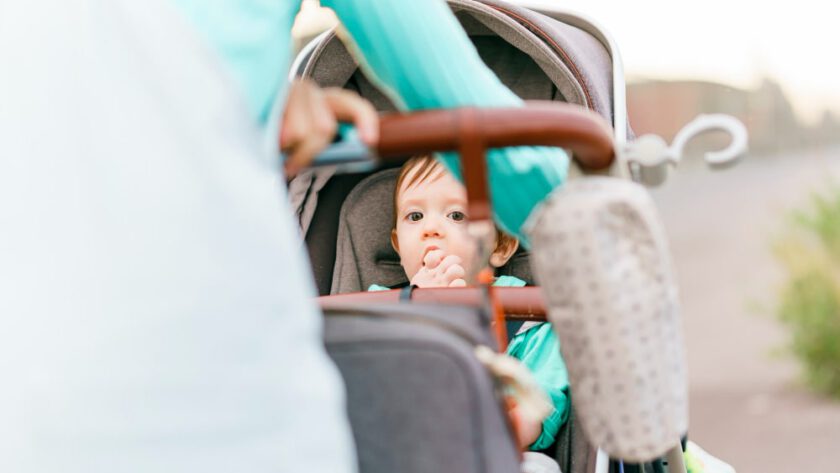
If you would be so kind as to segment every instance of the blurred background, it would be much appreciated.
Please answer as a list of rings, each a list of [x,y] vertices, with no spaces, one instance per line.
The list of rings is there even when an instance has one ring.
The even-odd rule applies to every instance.
[[[681,166],[662,187],[653,191],[668,230],[680,284],[690,372],[691,416],[690,438],[743,472],[840,471],[840,369],[840,187],[835,183],[840,170],[840,90],[836,85],[840,65],[822,52],[828,44],[840,44],[840,33],[826,7],[814,0],[800,0],[796,5],[708,0],[704,2],[577,0],[529,2],[581,13],[609,31],[622,52],[627,81],[630,122],[636,134],[655,133],[670,141],[682,126],[701,113],[727,113],[742,119],[750,132],[750,153],[739,165],[725,171],[712,172],[702,164],[701,150],[726,144],[713,135],[694,144]],[[334,24],[333,14],[308,0],[293,33],[301,42]]]

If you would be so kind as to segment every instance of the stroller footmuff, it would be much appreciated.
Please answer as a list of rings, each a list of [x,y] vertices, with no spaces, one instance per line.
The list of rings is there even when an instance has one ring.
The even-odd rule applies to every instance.
[[[476,309],[413,304],[367,306],[363,309],[332,309],[326,311],[325,338],[328,353],[338,366],[346,385],[350,420],[357,448],[360,471],[367,473],[420,473],[449,471],[463,473],[511,473],[519,470],[519,456],[492,378],[472,352],[477,345],[494,346],[486,318]]]

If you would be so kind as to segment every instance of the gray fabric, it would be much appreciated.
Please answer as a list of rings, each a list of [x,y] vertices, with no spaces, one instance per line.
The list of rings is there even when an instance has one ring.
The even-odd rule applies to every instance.
[[[350,80],[344,87],[355,91],[370,101],[377,110],[381,112],[394,112],[398,110],[391,100],[369,81],[365,75],[358,69],[352,76]]]
[[[540,67],[531,57],[519,50],[509,45],[504,39],[497,36],[476,36],[471,38],[481,58],[497,75],[502,82],[523,100],[552,100],[567,101],[563,94],[545,74]],[[397,108],[386,95],[379,91],[365,76],[360,70],[355,70],[344,85],[344,87],[355,91],[370,101],[379,112],[395,112]]]
[[[323,87],[342,87],[359,66],[338,37],[332,32],[317,46],[304,66],[302,77],[310,78]]]
[[[360,182],[346,198],[339,219],[336,258],[331,294],[364,291],[372,284],[392,286],[406,281],[405,273],[399,263],[399,258],[390,243],[390,230],[393,217],[393,192],[399,169],[389,169],[375,174]]]
[[[357,448],[360,473],[420,473],[433,472],[486,473],[512,473],[518,471],[518,455],[492,380],[473,354],[475,344],[493,344],[485,323],[473,309],[402,304],[379,306],[359,312],[336,310],[326,312],[324,333],[327,350],[339,369],[346,385],[348,413]]]
[[[481,58],[496,74],[503,83],[522,99],[527,100],[553,100],[559,92],[553,82],[541,71],[540,67],[531,57],[508,45],[504,39],[496,36],[480,36],[471,38]],[[560,100],[565,101],[561,94]]]
[[[551,67],[538,65],[530,55],[513,46],[505,39],[491,33],[471,36],[481,58],[499,77],[502,82],[524,100],[561,100],[584,105],[583,93],[580,88],[565,86],[561,91],[542,69]],[[376,109],[383,112],[391,112],[397,110],[394,104],[368,80],[358,67],[350,54],[338,38],[333,35],[332,39],[316,48],[309,64],[303,73],[323,86],[341,86],[355,91],[372,102]],[[463,24],[483,25],[463,11],[457,16]],[[572,74],[567,71],[562,79],[558,76],[557,81],[561,83],[568,81]],[[571,101],[565,97],[573,97]]]
[[[527,26],[532,35],[538,36],[550,46],[556,58],[560,60],[572,74],[569,78],[587,91],[590,99],[589,107],[606,118],[612,123],[612,59],[606,47],[594,36],[578,27],[572,26],[524,8],[514,6],[500,0],[482,0],[481,3],[516,18],[519,23]],[[457,0],[468,2],[475,0]]]
[[[376,89],[363,75],[347,49],[335,34],[331,36],[317,47],[304,71],[304,77],[310,77],[323,86],[349,86],[373,102],[377,109],[384,111],[391,111],[396,109],[387,97]],[[530,62],[538,67],[525,70],[495,67],[493,63],[487,64],[505,83],[521,96],[532,99],[552,100],[553,94],[538,94],[526,87],[515,87],[505,78],[515,74],[521,77],[529,74],[542,90],[545,82],[553,84],[565,101],[584,105],[583,91],[574,81],[571,73],[562,62],[556,61],[552,62],[549,58],[551,53],[547,46],[532,41],[519,41],[524,49],[525,55],[535,57]],[[472,39],[482,44],[476,44],[483,59],[491,58],[500,52],[510,55],[506,50],[520,51],[506,41],[492,43],[492,48],[487,47],[488,43],[482,39],[490,36],[480,35]],[[523,27],[508,19],[505,24],[496,26],[506,37],[518,40],[523,33]],[[458,16],[464,23],[481,24],[463,11]],[[493,17],[488,17],[486,13],[481,18],[489,21]]]
[[[301,173],[291,180],[288,185],[288,198],[294,214],[299,220],[307,197],[314,181],[314,170],[308,170]]]
[[[594,460],[595,450],[588,442],[585,437],[582,425],[577,417],[574,409],[570,409],[567,421],[559,431],[556,444],[556,451],[552,453],[564,473],[590,473],[594,467]]]
[[[371,284],[394,286],[407,282],[406,276],[399,262],[399,257],[391,245],[390,236],[393,219],[393,196],[396,179],[400,169],[387,169],[368,177],[355,186],[353,190],[345,199],[339,219],[336,257],[331,294],[365,291]],[[520,251],[508,263],[497,271],[499,275],[510,275],[526,281],[533,281],[527,253]]]
[[[488,29],[506,41],[505,48],[513,47],[527,54],[540,66],[541,70],[538,74],[542,77],[548,76],[568,102],[586,106],[584,98],[584,92],[580,84],[575,81],[572,73],[545,42],[533,34],[524,26],[514,18],[474,0],[450,0],[449,3],[463,24],[466,13],[474,20],[464,25],[469,35],[471,26],[478,22],[482,24],[484,30]],[[519,8],[510,6],[510,9],[515,11]]]
[[[297,220],[303,234],[305,235],[313,218],[317,204],[317,195],[335,173],[335,168],[315,168],[306,170],[297,175],[289,182],[288,191],[288,195],[292,210]]]

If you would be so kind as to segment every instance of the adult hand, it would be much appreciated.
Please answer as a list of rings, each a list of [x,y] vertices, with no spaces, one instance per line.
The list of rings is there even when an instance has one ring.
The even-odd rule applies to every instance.
[[[499,354],[486,347],[480,347],[475,350],[476,357],[491,371],[498,381],[504,386],[508,402],[509,414],[515,423],[520,446],[524,449],[534,443],[539,437],[542,431],[542,422],[555,410],[548,395],[540,386],[533,374],[521,361],[505,354]]]
[[[515,405],[510,413],[511,417],[517,420],[517,439],[521,448],[526,449],[538,439],[542,431],[542,423],[543,419],[532,415],[529,410],[518,405]]]
[[[370,103],[353,92],[338,88],[330,88],[322,89],[309,80],[297,80],[290,87],[281,125],[280,142],[280,149],[286,154],[285,169],[288,177],[293,176],[310,163],[315,156],[332,142],[338,126],[338,121],[353,122],[362,141],[369,146],[375,145],[379,138],[379,125],[378,114]]]
[[[411,284],[421,288],[428,287],[462,287],[466,286],[465,275],[465,271],[462,265],[462,260],[460,257],[453,255],[446,256],[442,250],[433,250],[426,254],[423,260],[423,265],[419,271],[411,278]]]

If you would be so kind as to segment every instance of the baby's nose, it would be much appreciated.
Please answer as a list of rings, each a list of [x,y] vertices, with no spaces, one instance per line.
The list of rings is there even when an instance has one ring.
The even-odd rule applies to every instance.
[[[444,235],[444,227],[443,222],[441,222],[439,218],[432,217],[424,219],[424,236],[428,237],[431,236],[437,236],[439,237]]]

